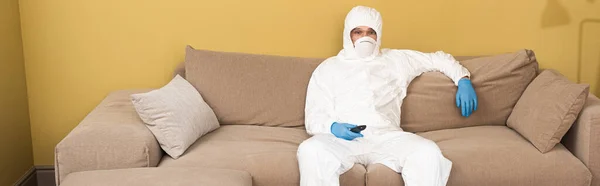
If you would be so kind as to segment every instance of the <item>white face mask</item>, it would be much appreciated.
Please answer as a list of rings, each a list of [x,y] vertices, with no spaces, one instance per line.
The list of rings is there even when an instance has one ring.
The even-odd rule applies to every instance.
[[[356,40],[354,44],[356,53],[359,56],[357,57],[363,58],[371,56],[373,54],[376,47],[376,42],[373,38],[366,36]]]

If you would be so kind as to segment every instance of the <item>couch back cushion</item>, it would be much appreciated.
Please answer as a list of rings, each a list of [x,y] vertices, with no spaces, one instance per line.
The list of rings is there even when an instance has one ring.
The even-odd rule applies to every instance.
[[[304,110],[307,85],[314,69],[325,59],[274,56],[200,50],[188,46],[186,50],[185,63],[185,77],[200,93],[206,102],[213,110],[222,125],[232,124],[289,127],[304,127]]]
[[[325,58],[308,58],[290,57],[196,50],[188,45],[184,65],[175,70],[177,74],[185,74],[186,79],[199,91],[207,103],[214,111],[221,124],[236,124],[289,127],[303,127],[306,90],[312,72]],[[461,117],[459,108],[455,106],[456,87],[449,79],[439,72],[424,73],[412,81],[402,105],[401,126],[405,131],[416,132],[484,125],[506,125],[506,121],[517,101],[531,81],[535,78],[539,67],[534,53],[529,50],[521,50],[516,52],[490,56],[455,56],[471,72],[473,84],[477,93],[479,103],[478,110],[468,118]]]
[[[407,95],[403,102],[401,117],[401,126],[405,131],[414,132],[420,132],[445,129],[484,125],[506,125],[506,121],[516,103],[528,85],[537,76],[538,66],[534,53],[529,50],[521,50],[516,52],[484,57],[456,57],[471,73],[471,79],[478,98],[478,108],[469,118],[461,117],[460,110],[455,104],[456,88],[452,81],[439,72],[425,73],[413,80],[408,89]]]

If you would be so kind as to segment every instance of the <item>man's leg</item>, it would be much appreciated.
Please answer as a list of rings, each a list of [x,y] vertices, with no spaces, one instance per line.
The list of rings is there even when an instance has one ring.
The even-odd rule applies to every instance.
[[[404,132],[395,132],[373,139],[374,145],[373,153],[371,153],[372,163],[380,163],[388,167],[397,172],[401,173],[406,186],[442,186],[446,185],[452,166],[452,162],[445,158],[436,144],[432,141],[412,133]]]
[[[297,154],[300,172],[300,186],[339,186],[339,176],[353,167],[356,161],[355,155],[359,153],[359,142],[355,141],[349,141],[337,138],[332,135],[316,135],[301,143],[298,149]]]

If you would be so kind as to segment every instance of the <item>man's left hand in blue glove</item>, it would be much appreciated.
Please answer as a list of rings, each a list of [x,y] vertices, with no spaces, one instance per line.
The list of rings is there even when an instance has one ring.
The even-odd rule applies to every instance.
[[[458,83],[458,90],[456,96],[456,103],[457,107],[461,108],[461,112],[463,117],[469,117],[477,108],[478,102],[475,90],[474,89],[470,80],[470,79],[466,78],[462,78]]]

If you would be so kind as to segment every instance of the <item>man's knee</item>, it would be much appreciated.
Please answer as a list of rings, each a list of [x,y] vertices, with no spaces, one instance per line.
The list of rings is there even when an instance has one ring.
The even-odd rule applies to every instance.
[[[298,155],[305,154],[310,154],[310,153],[315,151],[316,149],[315,145],[316,146],[317,145],[312,138],[309,138],[301,143],[298,147],[297,153]]]
[[[304,156],[309,155],[313,155],[320,151],[326,150],[325,147],[325,141],[326,136],[316,135],[304,141],[300,144],[298,148],[297,153],[298,156],[302,155]]]
[[[441,154],[441,150],[440,149],[436,143],[430,140],[424,140],[419,146],[419,148],[418,153],[422,155],[437,155]]]

